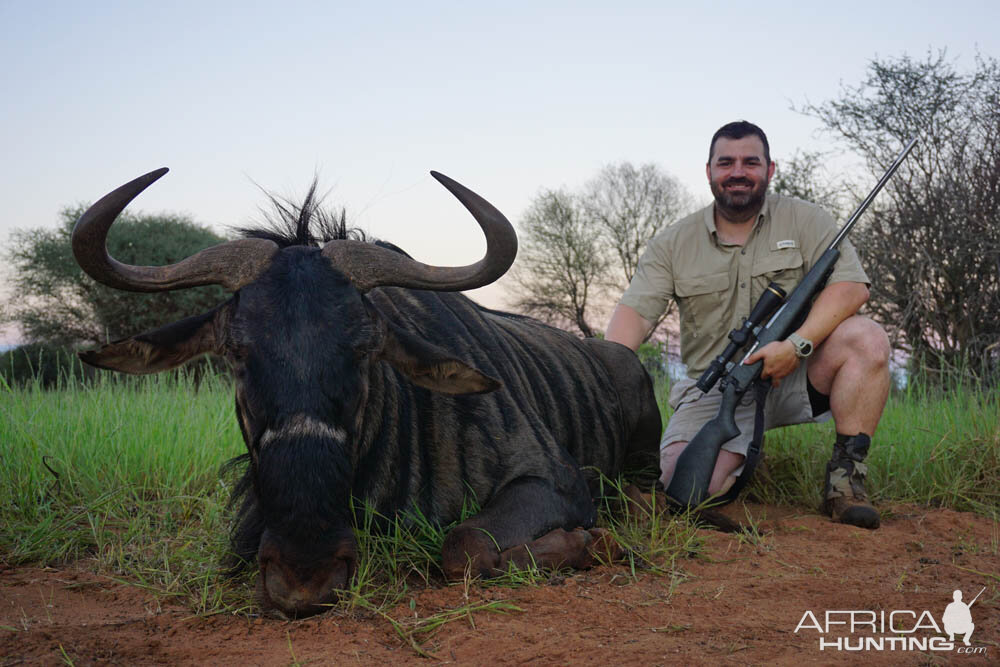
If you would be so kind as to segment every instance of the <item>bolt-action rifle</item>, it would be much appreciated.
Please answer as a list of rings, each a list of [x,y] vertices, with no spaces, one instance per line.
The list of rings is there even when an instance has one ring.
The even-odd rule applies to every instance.
[[[786,339],[805,319],[814,298],[824,287],[841,253],[837,247],[894,173],[916,143],[916,137],[908,143],[870,193],[851,216],[815,264],[787,298],[785,292],[775,282],[770,284],[740,327],[729,333],[730,342],[723,353],[714,360],[698,380],[697,387],[707,394],[720,378],[719,388],[724,396],[717,415],[700,429],[678,458],[674,474],[666,492],[677,503],[691,507],[697,506],[708,497],[708,488],[718,455],[723,444],[741,433],[735,422],[734,413],[742,398],[760,378],[763,360],[750,364],[743,363],[754,351],[772,342]],[[733,358],[743,349],[747,350],[739,363],[734,363]],[[766,385],[758,394],[758,401],[763,402],[767,389]],[[762,437],[762,426],[758,417],[758,434],[754,437]]]

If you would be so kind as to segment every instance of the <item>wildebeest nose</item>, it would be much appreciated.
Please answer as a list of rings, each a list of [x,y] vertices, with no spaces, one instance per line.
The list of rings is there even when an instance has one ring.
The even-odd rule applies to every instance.
[[[264,589],[266,593],[266,600],[290,617],[301,617],[321,613],[335,597],[336,593],[334,589],[325,586],[319,587],[298,584],[288,581],[280,569],[271,567],[264,574]]]
[[[305,560],[288,560],[289,555],[280,549],[266,533],[260,548],[259,559],[261,567],[258,592],[265,607],[275,607],[290,616],[302,617],[323,612],[336,600],[339,592],[347,587],[356,567],[357,555],[352,541],[341,546],[328,556]]]

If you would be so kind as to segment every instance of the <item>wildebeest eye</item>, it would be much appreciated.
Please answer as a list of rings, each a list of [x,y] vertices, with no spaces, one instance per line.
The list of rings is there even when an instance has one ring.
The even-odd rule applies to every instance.
[[[369,357],[378,351],[379,346],[372,341],[370,341],[353,348],[353,354],[355,361],[359,361],[367,357]]]

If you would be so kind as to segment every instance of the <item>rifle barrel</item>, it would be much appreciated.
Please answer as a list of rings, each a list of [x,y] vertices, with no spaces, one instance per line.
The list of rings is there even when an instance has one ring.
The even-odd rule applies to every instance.
[[[872,202],[876,196],[888,181],[917,142],[917,137],[913,137],[903,149],[870,193],[857,208],[831,243],[830,248],[836,247],[843,239]]]

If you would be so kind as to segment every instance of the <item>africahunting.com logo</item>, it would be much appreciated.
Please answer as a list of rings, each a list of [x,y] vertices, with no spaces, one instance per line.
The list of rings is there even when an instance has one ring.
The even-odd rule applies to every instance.
[[[804,613],[795,629],[796,634],[816,631],[819,635],[818,641],[820,651],[935,651],[985,655],[987,651],[986,646],[972,646],[970,639],[975,629],[971,608],[985,590],[985,586],[968,605],[964,602],[961,589],[953,592],[953,601],[944,608],[940,624],[930,611],[898,610],[829,610],[818,614],[808,610]],[[955,641],[960,638],[961,644]]]

